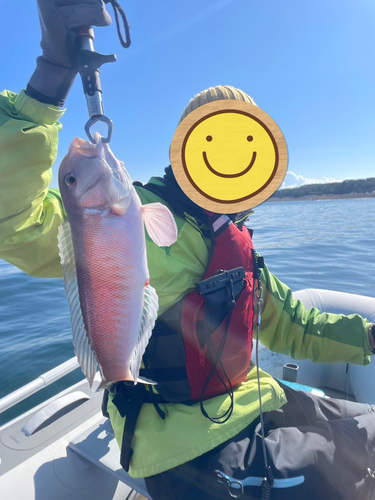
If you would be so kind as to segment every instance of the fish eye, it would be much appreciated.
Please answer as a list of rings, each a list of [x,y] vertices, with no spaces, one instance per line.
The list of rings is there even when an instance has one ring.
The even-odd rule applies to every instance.
[[[211,142],[213,138],[212,137],[211,135],[208,135],[206,138],[207,141],[210,142]]]
[[[253,136],[249,135],[248,137],[247,135],[247,141],[249,142],[253,141]]]
[[[65,175],[64,180],[65,185],[66,185],[69,187],[74,187],[76,184],[76,179],[74,175],[71,173],[69,173]]]

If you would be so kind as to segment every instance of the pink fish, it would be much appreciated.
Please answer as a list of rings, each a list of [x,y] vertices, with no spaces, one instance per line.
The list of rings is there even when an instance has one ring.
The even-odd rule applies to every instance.
[[[115,158],[108,145],[103,143],[97,133],[94,144],[75,137],[59,169],[59,185],[69,222],[65,222],[60,226],[58,240],[67,296],[70,312],[75,352],[83,372],[92,387],[98,364],[102,378],[102,386],[119,381],[139,381],[139,371],[142,358],[152,332],[158,309],[158,300],[155,290],[149,283],[145,238],[144,223],[151,239],[159,246],[170,246],[177,240],[177,229],[172,214],[164,205],[157,203],[142,206],[131,180],[122,163]]]

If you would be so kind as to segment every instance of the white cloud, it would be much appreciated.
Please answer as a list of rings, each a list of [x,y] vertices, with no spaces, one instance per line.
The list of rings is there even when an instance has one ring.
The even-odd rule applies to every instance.
[[[280,189],[284,189],[295,188],[305,185],[312,184],[321,184],[337,182],[342,182],[342,180],[336,180],[338,179],[324,177],[321,179],[315,179],[307,178],[301,175],[295,174],[294,172],[288,171],[285,177],[283,182],[280,187]]]

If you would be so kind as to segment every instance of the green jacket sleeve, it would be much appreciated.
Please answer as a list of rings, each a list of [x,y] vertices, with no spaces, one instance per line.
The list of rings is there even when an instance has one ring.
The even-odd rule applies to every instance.
[[[51,168],[56,158],[58,137],[61,126],[57,121],[63,113],[57,108],[42,104],[21,92],[19,96],[9,92],[3,92],[0,96],[0,145],[1,149],[0,172],[2,183],[0,187],[0,257],[33,276],[49,278],[62,278],[62,271],[58,251],[57,238],[58,228],[66,216],[59,190],[48,189],[52,176]],[[146,235],[146,243],[151,284],[157,291],[159,299],[159,315],[191,290],[203,274],[208,258],[207,244],[196,229],[179,217],[175,217],[178,228],[178,241],[171,248],[159,247]],[[136,188],[143,204],[162,201],[155,195],[141,188]]]
[[[59,108],[48,106],[28,97],[23,91],[18,95],[6,91],[0,94],[0,148],[1,152],[0,169],[0,176],[2,180],[0,191],[0,257],[33,276],[48,278],[61,278],[62,274],[57,243],[57,229],[66,216],[58,190],[48,189],[52,176],[51,168],[55,160],[57,152],[57,137],[61,127],[57,120],[64,114]]]
[[[372,352],[369,345],[368,334],[370,323],[358,315],[347,316],[334,314],[321,313],[315,308],[307,310],[299,300],[293,300],[291,290],[270,273],[266,266],[262,272],[261,279],[263,290],[263,307],[262,311],[260,339],[263,344],[272,351],[288,355],[295,359],[308,359],[317,363],[332,363],[345,362],[362,365],[369,365]]]

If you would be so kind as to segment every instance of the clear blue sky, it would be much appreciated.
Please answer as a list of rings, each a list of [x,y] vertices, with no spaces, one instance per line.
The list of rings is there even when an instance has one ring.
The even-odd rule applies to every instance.
[[[204,0],[174,1],[120,0],[126,12],[131,26],[132,46],[126,50],[119,45],[115,25],[96,30],[95,50],[102,53],[117,53],[118,62],[103,67],[101,77],[105,110],[114,123],[114,133],[111,146],[116,156],[124,162],[133,180],[145,181],[152,175],[160,175],[169,162],[168,151],[181,113],[190,98],[203,89],[219,84],[238,87],[250,94],[259,106],[277,122],[287,141],[290,158],[286,185],[294,184],[296,175],[301,177],[299,181],[375,177],[375,3],[371,0]],[[39,52],[39,27],[35,0],[22,0],[15,2],[0,0],[1,10],[0,50],[1,87],[17,92],[25,87]],[[81,83],[78,78],[66,103],[67,111],[62,120],[59,154],[54,171],[53,187],[57,187],[57,168],[74,136],[86,137],[83,128],[88,116]]]

